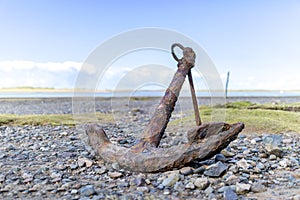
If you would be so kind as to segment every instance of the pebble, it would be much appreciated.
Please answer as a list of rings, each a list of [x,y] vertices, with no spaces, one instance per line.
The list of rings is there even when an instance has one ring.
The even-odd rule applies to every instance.
[[[119,178],[123,176],[123,174],[119,172],[110,172],[108,173],[109,177],[114,179]]]
[[[194,181],[194,185],[200,190],[205,190],[209,185],[209,180],[206,178],[198,178]]]
[[[190,182],[186,184],[185,188],[188,189],[193,189],[191,190],[195,189],[195,185],[191,182]]]
[[[193,173],[193,169],[190,167],[184,167],[180,169],[180,173],[184,175],[188,175]]]
[[[225,149],[224,148],[221,152],[221,154],[222,154],[226,157],[232,157],[236,154]]]
[[[247,161],[243,158],[236,163],[237,167],[243,169],[243,170],[247,170],[250,166]]]
[[[238,200],[238,196],[237,195],[233,190],[229,188],[230,189],[225,190],[223,194],[223,196],[224,200]]]
[[[260,193],[266,191],[267,190],[265,186],[260,183],[257,182],[257,183],[252,184],[251,187],[251,191],[256,193]]]
[[[79,190],[81,195],[84,196],[88,197],[92,195],[96,194],[96,192],[93,185],[86,185],[88,186],[84,186]]]
[[[78,159],[77,163],[79,167],[85,167],[83,166],[90,167],[93,165],[93,161],[87,158],[83,157],[84,158],[78,158]]]
[[[149,192],[149,188],[145,186],[141,186],[143,187],[137,187],[137,191],[139,191],[144,193],[148,193]]]
[[[273,154],[272,153],[269,157],[270,160],[276,160],[277,158],[277,156]]]
[[[179,182],[180,177],[178,171],[174,171],[176,172],[172,172],[166,177],[165,177],[162,183],[163,186],[166,186],[170,187],[174,185],[178,180]]]
[[[204,175],[211,177],[218,177],[222,175],[228,168],[226,165],[219,161],[218,163],[217,161],[217,163],[210,166],[204,171]]]
[[[140,177],[137,177],[134,181],[135,185],[138,186],[142,186],[146,184],[146,180],[142,177],[138,176]]]
[[[215,157],[215,162],[221,161],[222,162],[226,162],[227,161],[226,157],[222,154],[216,154]]]
[[[239,194],[245,194],[249,192],[251,187],[251,185],[249,184],[237,183],[236,186],[236,190],[237,194],[241,195]]]

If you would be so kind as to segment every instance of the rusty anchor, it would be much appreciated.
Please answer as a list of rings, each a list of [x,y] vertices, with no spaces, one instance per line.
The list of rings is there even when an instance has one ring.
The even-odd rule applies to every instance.
[[[175,168],[179,168],[193,161],[200,161],[208,159],[212,157],[230,144],[231,141],[235,140],[244,127],[243,123],[230,124],[222,122],[201,123],[199,111],[192,77],[191,70],[194,66],[196,56],[192,48],[188,47],[184,47],[180,44],[174,43],[171,48],[174,59],[178,62],[177,66],[178,68],[171,82],[153,115],[148,125],[144,131],[141,138],[133,147],[129,148],[122,147],[111,143],[108,138],[103,128],[98,124],[86,124],[86,133],[88,136],[88,143],[93,149],[104,161],[112,163],[116,162],[122,167],[131,171],[146,172],[151,172],[166,171]],[[188,75],[194,109],[196,125],[187,132],[188,143],[166,148],[158,148],[159,144],[162,138],[174,108],[182,86],[185,80]],[[180,60],[173,50],[177,47],[183,51],[183,56]]]

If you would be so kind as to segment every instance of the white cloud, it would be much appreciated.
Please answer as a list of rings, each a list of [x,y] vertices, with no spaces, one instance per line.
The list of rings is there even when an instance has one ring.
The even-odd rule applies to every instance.
[[[44,62],[22,61],[0,61],[0,87],[17,87],[22,86],[43,87],[66,88],[70,88],[74,87],[74,83],[78,73],[82,65],[82,63],[70,61],[62,62]]]

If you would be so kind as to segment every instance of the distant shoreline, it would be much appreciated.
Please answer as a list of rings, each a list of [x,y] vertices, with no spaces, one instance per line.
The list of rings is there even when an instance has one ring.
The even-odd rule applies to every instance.
[[[32,92],[51,93],[73,93],[75,89],[71,88],[64,88],[60,89],[56,88],[44,88],[24,87],[13,87],[11,88],[0,88],[0,92],[5,92],[9,93],[16,92],[14,93]],[[263,89],[251,90],[247,89],[243,90],[244,89],[240,89],[236,90],[228,90],[228,93],[237,92],[250,92],[248,93],[255,92],[278,92],[282,93],[293,92],[300,92],[300,90],[271,90]],[[91,92],[95,92],[106,93],[119,92],[121,93],[126,92],[132,92],[132,90],[121,90],[117,91],[113,90],[96,90]],[[138,91],[145,92],[164,92],[164,90],[140,90]],[[210,90],[196,90],[196,92],[210,92]],[[81,90],[77,89],[76,88],[76,92],[78,92]],[[83,90],[81,91],[85,92],[87,91]],[[221,92],[223,91],[218,91]]]

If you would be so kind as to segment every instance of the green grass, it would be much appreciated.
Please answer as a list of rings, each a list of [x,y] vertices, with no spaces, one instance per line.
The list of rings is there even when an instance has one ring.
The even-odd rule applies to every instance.
[[[223,121],[230,123],[241,122],[245,123],[245,128],[243,132],[273,133],[286,132],[291,131],[300,133],[300,103],[286,104],[278,104],[274,105],[270,104],[254,104],[250,102],[236,102],[232,103],[228,103],[224,105],[219,105],[212,107],[204,106],[200,107],[200,113],[202,122],[208,122],[212,121],[212,116],[220,115]],[[2,114],[0,117],[0,125],[53,125],[60,125],[75,126],[76,124],[71,114],[52,115],[16,115]],[[170,122],[168,126],[173,127],[178,127],[179,125],[188,126],[194,123],[194,117],[191,111],[191,116],[175,120]],[[113,116],[112,114],[97,113],[96,116],[101,123],[114,123]],[[81,118],[84,122],[88,121],[88,118]],[[220,121],[217,119],[213,118],[213,121]]]
[[[231,123],[240,122],[245,123],[245,128],[244,132],[272,133],[286,132],[290,131],[300,133],[300,111],[299,113],[300,103],[290,104],[282,104],[278,105],[264,104],[254,104],[250,102],[234,102],[222,106],[218,105],[212,108],[204,106],[205,107],[200,107],[200,112],[201,118],[203,122],[210,122],[213,114],[220,112],[221,114],[225,114],[225,122]],[[194,116],[190,116],[182,119],[172,121],[170,125],[175,126],[179,124],[187,124],[194,121]]]
[[[77,125],[73,118],[73,115],[69,114],[57,114],[37,115],[22,115],[4,114],[0,114],[0,125],[11,125],[15,126],[20,125],[51,125],[55,126],[60,125],[73,126]],[[98,120],[102,123],[108,123],[113,122],[113,116],[110,114],[97,113],[96,115]]]

